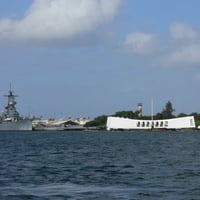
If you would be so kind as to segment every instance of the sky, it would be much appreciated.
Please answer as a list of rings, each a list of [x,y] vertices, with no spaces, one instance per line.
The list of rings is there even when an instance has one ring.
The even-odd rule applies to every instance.
[[[12,89],[17,95],[17,109],[24,116],[28,115],[41,116],[45,118],[88,117],[93,118],[100,115],[110,115],[118,111],[127,110],[136,111],[138,102],[143,103],[143,115],[151,115],[151,101],[154,100],[154,113],[161,112],[167,102],[171,101],[175,110],[174,114],[200,112],[200,94],[199,90],[200,80],[200,14],[199,10],[200,0],[169,0],[165,1],[157,0],[39,0],[22,0],[18,1],[8,0],[0,0],[0,107],[1,111],[8,102],[3,95],[7,94],[11,83]]]

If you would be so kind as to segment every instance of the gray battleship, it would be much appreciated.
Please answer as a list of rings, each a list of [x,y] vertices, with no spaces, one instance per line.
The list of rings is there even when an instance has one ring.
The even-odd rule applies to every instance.
[[[15,99],[17,96],[13,94],[12,90],[11,92],[11,88],[10,86],[10,90],[8,94],[4,96],[8,98],[8,103],[6,107],[5,107],[3,112],[1,116],[0,117],[0,131],[7,131],[12,130],[10,131],[28,130],[32,130],[32,123],[31,121],[27,119],[23,119],[19,114],[16,109],[15,104],[16,106],[16,102]]]

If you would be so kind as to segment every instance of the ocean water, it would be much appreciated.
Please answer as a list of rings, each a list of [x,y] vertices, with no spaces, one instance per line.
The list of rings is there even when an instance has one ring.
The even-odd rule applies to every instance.
[[[141,200],[147,199],[150,200],[164,199],[171,200],[195,200],[200,199],[200,131],[148,132],[137,131],[127,132],[108,132],[104,131],[94,132],[72,132],[0,132],[0,200],[58,200],[62,199],[77,200]]]

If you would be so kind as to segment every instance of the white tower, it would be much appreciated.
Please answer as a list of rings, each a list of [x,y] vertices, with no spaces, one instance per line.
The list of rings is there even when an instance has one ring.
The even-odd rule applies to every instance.
[[[138,117],[141,118],[142,116],[142,103],[138,103]]]

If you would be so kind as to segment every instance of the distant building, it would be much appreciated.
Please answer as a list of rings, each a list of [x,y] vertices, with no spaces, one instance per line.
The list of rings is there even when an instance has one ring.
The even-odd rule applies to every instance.
[[[84,126],[87,122],[92,121],[88,118],[82,117],[84,118],[78,118],[75,120],[74,121],[80,125]]]
[[[85,118],[79,118],[75,119],[70,118],[66,119],[57,119],[39,120],[32,120],[33,130],[83,130],[85,129],[84,126],[90,120]]]

